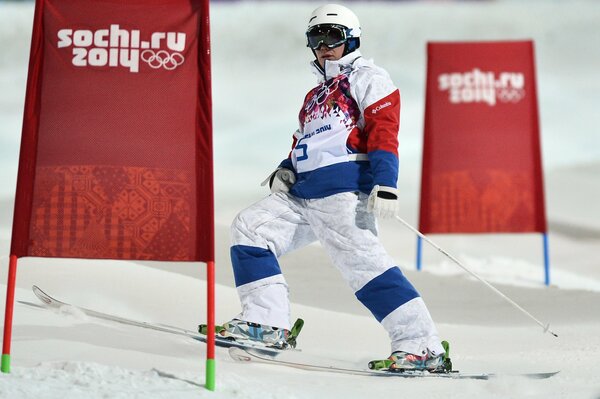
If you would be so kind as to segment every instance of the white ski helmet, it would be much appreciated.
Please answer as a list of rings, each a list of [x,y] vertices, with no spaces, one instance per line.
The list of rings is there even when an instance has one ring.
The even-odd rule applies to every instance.
[[[351,10],[343,6],[335,4],[327,4],[314,10],[310,16],[306,33],[307,39],[307,46],[314,50],[318,49],[321,44],[329,45],[332,43],[326,43],[323,37],[311,38],[310,33],[321,27],[329,27],[342,28],[341,30],[343,37],[340,39],[347,44],[345,54],[356,50],[360,45],[360,41],[361,31],[359,19]],[[340,45],[341,41],[337,43],[333,43],[333,45]]]

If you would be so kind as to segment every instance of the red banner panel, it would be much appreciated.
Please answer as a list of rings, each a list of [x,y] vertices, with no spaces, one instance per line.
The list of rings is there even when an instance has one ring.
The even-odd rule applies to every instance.
[[[539,232],[546,232],[546,226],[534,63],[533,43],[529,41],[505,42],[428,43],[427,82],[420,212],[420,230],[425,233]]]
[[[214,260],[213,239],[214,226],[212,136],[208,15],[208,0],[37,0],[35,14],[17,189],[11,253],[18,256],[200,261]]]

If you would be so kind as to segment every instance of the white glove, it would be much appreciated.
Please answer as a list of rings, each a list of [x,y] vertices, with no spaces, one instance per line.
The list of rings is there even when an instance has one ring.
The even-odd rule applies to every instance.
[[[373,213],[380,218],[392,218],[398,213],[397,189],[390,187],[375,185],[370,193],[367,204],[367,211]]]
[[[261,186],[265,186],[268,182],[272,193],[281,192],[288,193],[292,185],[296,182],[296,178],[294,173],[292,170],[285,168],[278,168],[265,179],[261,184]]]

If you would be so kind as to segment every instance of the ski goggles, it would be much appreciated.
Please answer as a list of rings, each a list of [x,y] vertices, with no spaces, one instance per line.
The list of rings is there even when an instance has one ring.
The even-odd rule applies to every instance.
[[[307,40],[307,46],[316,51],[321,45],[323,45],[330,49],[335,48],[345,43],[347,39],[346,28],[339,25],[328,24],[326,25],[319,25],[312,27],[306,32]]]

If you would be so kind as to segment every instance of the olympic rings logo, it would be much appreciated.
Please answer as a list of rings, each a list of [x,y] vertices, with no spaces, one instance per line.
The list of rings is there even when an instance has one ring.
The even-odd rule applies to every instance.
[[[525,97],[525,89],[498,89],[496,94],[499,100],[506,103],[507,102],[516,103]]]
[[[322,105],[324,103],[331,93],[335,92],[338,88],[340,78],[336,78],[328,86],[324,82],[321,86],[313,96],[310,101],[308,101],[304,111],[309,112],[313,107]]]
[[[156,52],[150,49],[145,49],[141,54],[141,59],[148,64],[151,68],[156,69],[163,68],[167,70],[173,70],[182,64],[186,60],[182,54],[176,52],[171,54],[165,50],[161,50]]]

